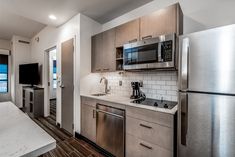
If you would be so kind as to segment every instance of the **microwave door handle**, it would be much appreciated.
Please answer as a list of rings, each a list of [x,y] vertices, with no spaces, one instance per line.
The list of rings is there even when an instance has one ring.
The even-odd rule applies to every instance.
[[[185,91],[187,91],[188,87],[188,71],[189,66],[188,62],[189,58],[189,38],[185,38],[182,40],[181,57],[181,61],[180,76],[180,90]]]

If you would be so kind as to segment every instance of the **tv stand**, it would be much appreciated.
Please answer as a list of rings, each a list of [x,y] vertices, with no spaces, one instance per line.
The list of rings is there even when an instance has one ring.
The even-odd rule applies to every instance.
[[[44,116],[44,90],[45,89],[34,86],[27,86],[23,87],[23,98],[22,102],[23,106],[23,110],[31,117],[34,118]]]

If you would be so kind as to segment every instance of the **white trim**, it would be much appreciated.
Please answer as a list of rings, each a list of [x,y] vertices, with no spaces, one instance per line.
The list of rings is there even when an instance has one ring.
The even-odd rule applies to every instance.
[[[0,54],[5,55],[10,55],[10,50],[2,49],[0,49]]]

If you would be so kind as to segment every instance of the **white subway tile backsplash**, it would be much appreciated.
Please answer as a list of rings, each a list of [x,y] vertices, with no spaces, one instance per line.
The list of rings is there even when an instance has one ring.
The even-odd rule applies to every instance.
[[[171,101],[177,101],[178,99],[178,92],[177,81],[178,83],[177,76],[177,72],[171,71],[167,71],[169,72],[126,72],[123,74],[119,74],[115,72],[106,73],[102,73],[101,75],[106,77],[109,81],[109,85],[111,88],[111,93],[122,96],[127,96],[129,97],[132,93],[131,82],[136,81],[141,81],[143,82],[143,86],[141,89],[145,94],[148,98],[159,99],[163,98],[163,99]],[[119,81],[122,81],[122,86],[119,86]]]

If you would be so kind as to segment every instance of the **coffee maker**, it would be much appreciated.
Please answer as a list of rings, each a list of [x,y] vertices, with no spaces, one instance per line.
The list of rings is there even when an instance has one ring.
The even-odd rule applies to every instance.
[[[141,97],[140,84],[140,82],[131,82],[131,85],[133,90],[132,94],[130,98],[133,99],[137,99]]]

